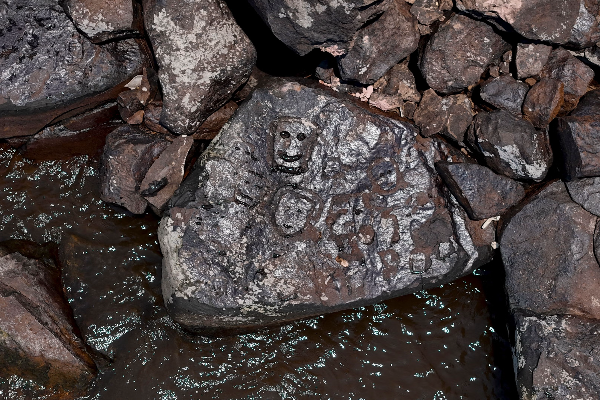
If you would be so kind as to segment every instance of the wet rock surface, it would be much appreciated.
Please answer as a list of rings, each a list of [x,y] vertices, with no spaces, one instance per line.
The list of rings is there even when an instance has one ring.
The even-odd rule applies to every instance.
[[[235,21],[225,3],[219,0],[185,2],[146,0],[144,4],[144,16],[146,26],[159,68],[159,77],[163,92],[163,107],[160,123],[175,134],[192,135],[207,117],[227,102],[233,94],[248,78],[256,61],[256,52],[251,42]]]
[[[429,41],[420,64],[421,71],[429,86],[438,92],[446,94],[459,92],[478,82],[485,69],[508,49],[508,44],[498,35],[494,31],[492,27],[482,22],[471,19],[463,15],[455,15],[442,25]]]
[[[84,394],[96,373],[96,367],[79,336],[69,307],[60,289],[60,281],[59,272],[55,266],[49,266],[40,261],[25,257],[4,247],[0,247],[0,375],[4,378],[14,374],[24,379],[29,379],[45,388],[44,395],[48,396],[52,395],[67,399],[73,399]]]
[[[393,0],[387,10],[376,21],[359,31],[354,39],[351,47],[347,53],[339,59],[338,63],[341,79],[357,81],[363,84],[373,84],[387,72],[393,66],[411,54],[417,48],[419,37],[416,20],[410,12],[407,4],[402,0]]]
[[[552,163],[553,159],[547,132],[543,130],[536,130],[530,122],[514,116],[505,110],[498,110],[491,112],[480,112],[474,119],[468,135],[470,145],[483,156],[488,167],[498,173],[514,179],[521,179],[539,181],[544,179]]]
[[[471,236],[472,225],[458,206],[448,203],[433,169],[433,162],[440,157],[432,141],[417,142],[412,126],[370,114],[321,92],[290,82],[268,89],[256,91],[206,151],[172,200],[171,207],[162,219],[159,235],[163,255],[163,294],[167,308],[175,320],[190,330],[255,327],[368,303],[443,282],[466,273],[489,256],[492,237],[478,226],[478,234]]]
[[[435,134],[440,134],[454,141],[461,143],[463,142],[465,134],[471,123],[473,118],[473,106],[471,100],[466,96],[461,94],[442,97],[438,96],[434,90],[430,89],[424,92],[422,99],[417,108],[414,114],[414,121],[419,128],[422,136],[429,137]]]
[[[509,75],[504,75],[497,78],[495,78],[483,84],[481,87],[480,95],[483,100],[497,108],[504,109],[516,115],[520,115],[523,102],[528,91],[529,87],[526,83],[518,81],[513,78]]]
[[[472,163],[457,163],[437,162],[435,167],[449,189],[472,220],[480,220],[502,215],[509,208],[517,204],[526,195],[522,184],[504,176],[496,174],[487,167]]]
[[[66,9],[74,23],[84,34],[94,42],[101,42],[133,35],[139,33],[134,24],[134,2],[125,0],[67,0],[65,4]]]
[[[105,91],[132,77],[141,71],[142,57],[139,47],[134,40],[119,41],[100,46],[92,44],[87,38],[80,34],[57,1],[49,0],[29,0],[25,1],[10,1],[3,4],[3,15],[0,21],[0,51],[2,55],[0,59],[0,114],[38,112],[45,108],[58,107],[90,95]]]

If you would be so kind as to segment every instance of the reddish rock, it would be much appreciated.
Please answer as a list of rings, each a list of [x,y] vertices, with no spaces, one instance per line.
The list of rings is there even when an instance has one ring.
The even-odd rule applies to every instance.
[[[517,45],[516,58],[516,63],[517,75],[519,79],[522,79],[538,75],[546,63],[553,47],[542,44],[526,44],[520,43]]]
[[[338,63],[340,74],[340,78],[359,82],[363,84],[373,84],[387,72],[393,66],[405,58],[418,48],[419,36],[416,19],[409,11],[409,6],[402,0],[393,0],[390,6],[379,19],[359,31],[353,41],[352,45],[346,54],[339,59]]]
[[[408,67],[408,60],[405,61],[392,67],[385,75],[374,84],[374,91],[369,100],[370,105],[386,111],[403,107],[404,101],[415,103],[419,102],[421,98],[421,94],[417,90],[414,76]]]
[[[69,306],[62,293],[59,272],[53,265],[48,266],[43,263],[0,248],[0,377],[7,378],[16,376],[22,379],[31,380],[42,388],[37,394],[41,398],[47,398],[74,399],[84,395],[96,372],[96,367],[79,336]]]
[[[453,4],[452,0],[415,0],[410,9],[410,11],[418,20],[420,24],[426,25],[430,25],[435,22],[443,19],[445,13],[453,8]]]
[[[147,202],[140,193],[139,187],[148,170],[170,143],[166,135],[147,133],[130,125],[126,125],[115,130],[107,136],[106,143],[102,157],[101,184],[101,200],[121,205],[134,214],[143,214],[147,206]]]
[[[566,114],[575,108],[579,100],[587,91],[589,85],[594,77],[594,71],[589,67],[572,55],[569,51],[560,48],[552,51],[546,64],[540,74],[541,78],[550,78],[558,80],[564,84],[564,98],[565,102],[562,108],[562,112]]]
[[[516,115],[520,115],[523,102],[530,87],[525,83],[516,80],[509,75],[504,75],[497,78],[495,78],[484,83],[481,87],[480,95],[483,100],[497,108],[504,109]]]
[[[232,101],[230,101],[208,117],[206,120],[193,135],[194,139],[205,140],[212,140],[219,132],[226,122],[228,122],[234,114],[238,107],[236,103]]]
[[[81,31],[91,40],[96,43],[112,39],[116,39],[138,33],[134,23],[134,2],[127,0],[67,0],[65,4],[68,12],[71,18],[79,30]]]
[[[442,97],[438,96],[431,88],[424,93],[421,101],[414,114],[414,119],[417,126],[419,126],[421,135],[427,137],[436,134],[441,134],[457,142],[462,142],[466,131],[471,123],[473,116],[472,104],[469,98],[463,94]]]
[[[160,118],[162,111],[162,101],[156,101],[151,103],[145,108],[144,113],[144,118],[143,122],[144,126],[152,131],[164,134],[169,134],[169,131],[160,124]]]
[[[554,79],[544,78],[535,84],[528,92],[522,107],[524,117],[528,120],[535,126],[539,128],[545,128],[558,114],[564,102],[564,84]]]

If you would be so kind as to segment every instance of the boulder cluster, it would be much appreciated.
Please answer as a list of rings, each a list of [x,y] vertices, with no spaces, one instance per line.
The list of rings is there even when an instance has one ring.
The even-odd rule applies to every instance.
[[[162,218],[158,232],[163,256],[162,291],[170,316],[188,331],[201,332],[241,331],[367,304],[450,282],[491,261],[494,256],[501,257],[506,273],[505,286],[513,323],[516,384],[522,399],[591,398],[600,391],[599,369],[600,283],[600,87],[595,79],[600,67],[600,2],[596,0],[250,0],[254,15],[233,15],[225,1],[7,0],[0,5],[0,137],[33,159],[102,153],[102,199],[140,215],[149,208]],[[15,354],[27,369],[44,364],[49,387],[56,376],[65,377],[66,393],[79,393],[94,373],[94,365],[61,303],[40,270],[46,268],[16,252],[0,250],[0,300],[5,302],[0,320],[0,354]],[[241,26],[261,25],[299,57],[315,60],[310,76],[276,78],[255,67],[262,54]],[[16,319],[32,321],[38,336],[54,350],[45,355],[28,345],[33,333],[12,322]]]

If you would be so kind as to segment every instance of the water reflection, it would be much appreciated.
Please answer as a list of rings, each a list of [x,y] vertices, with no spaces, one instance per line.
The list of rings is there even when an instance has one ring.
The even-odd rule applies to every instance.
[[[306,398],[341,399],[489,399],[512,398],[512,389],[496,365],[508,354],[499,354],[498,335],[493,328],[481,278],[471,276],[436,289],[398,298],[375,305],[304,320],[250,334],[218,338],[191,336],[176,326],[165,312],[160,292],[160,255],[156,235],[158,219],[150,215],[135,217],[118,208],[101,203],[98,196],[98,162],[83,156],[64,161],[33,162],[21,158],[11,149],[4,147],[0,149],[0,176],[3,195],[0,199],[1,240],[16,238],[59,243],[65,288],[78,323],[87,342],[95,351],[101,372],[87,399],[302,399]],[[15,378],[0,382],[1,394],[13,387],[11,398],[27,399],[35,385]]]

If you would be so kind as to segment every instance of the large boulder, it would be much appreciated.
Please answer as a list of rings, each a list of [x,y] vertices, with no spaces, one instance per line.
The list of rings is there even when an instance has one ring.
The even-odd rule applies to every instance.
[[[160,123],[174,133],[190,135],[195,132],[205,119],[227,102],[235,91],[249,78],[256,60],[256,51],[247,36],[237,24],[223,0],[193,1],[182,2],[175,0],[160,1],[152,0],[144,0],[144,14],[145,24],[159,68],[159,78],[163,91],[163,108]]]
[[[348,0],[344,1],[332,0],[249,0],[252,5],[270,28],[276,37],[301,56],[317,48],[337,56],[345,54],[350,46],[357,31],[369,22],[378,17],[390,6],[393,0]]]
[[[429,86],[438,92],[446,94],[459,92],[468,87],[477,83],[488,66],[505,52],[510,47],[499,35],[495,33],[492,27],[483,22],[477,21],[463,15],[454,15],[434,34],[427,45],[420,64],[421,71]]]
[[[257,90],[222,130],[203,154],[172,200],[160,223],[159,238],[164,256],[162,282],[166,307],[174,319],[186,328],[195,331],[226,328],[252,328],[371,303],[451,281],[489,259],[494,238],[491,228],[481,230],[481,224],[469,220],[455,202],[451,202],[434,170],[433,162],[450,157],[442,144],[429,139],[417,139],[415,129],[407,124],[371,114],[353,104],[292,82],[283,82],[266,89]]]
[[[73,399],[83,395],[96,374],[96,367],[79,336],[69,306],[62,292],[59,273],[55,266],[38,261],[0,247],[0,378],[15,378],[29,380],[41,388],[36,398],[48,398]],[[0,387],[0,393],[10,393],[7,387]]]
[[[11,0],[2,4],[0,16],[0,116],[0,138],[20,135],[17,129],[18,116],[24,115],[28,118],[38,119],[44,110],[58,109],[58,115],[46,116],[47,121],[41,121],[38,130],[57,116],[81,105],[80,101],[92,95],[111,89],[141,72],[143,59],[137,43],[133,40],[119,41],[100,46],[93,44],[78,31],[57,0],[31,0],[15,1]],[[34,134],[36,130],[23,133]]]

